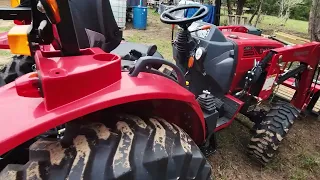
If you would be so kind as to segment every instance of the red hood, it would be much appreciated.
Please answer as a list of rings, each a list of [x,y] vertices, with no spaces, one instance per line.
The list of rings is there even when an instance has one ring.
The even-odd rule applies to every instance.
[[[227,38],[237,43],[238,44],[251,44],[255,43],[259,44],[259,43],[263,42],[264,45],[273,45],[276,47],[281,47],[285,46],[281,43],[277,41],[273,40],[260,36],[249,34],[248,33],[232,32],[224,31],[226,32],[222,32],[225,36]]]

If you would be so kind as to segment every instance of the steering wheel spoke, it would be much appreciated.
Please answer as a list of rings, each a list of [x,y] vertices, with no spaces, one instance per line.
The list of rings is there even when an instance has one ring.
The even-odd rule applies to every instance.
[[[192,16],[193,17],[195,17],[201,15],[201,13],[205,11],[205,8],[202,7],[198,9]]]
[[[171,8],[165,11],[161,14],[160,19],[163,23],[170,24],[176,24],[180,26],[185,28],[189,26],[193,22],[197,21],[205,17],[208,13],[209,12],[207,7],[200,4],[194,4],[192,5],[184,5]],[[186,18],[178,18],[175,16],[175,12],[182,10],[192,9],[194,8],[198,9],[194,15],[190,17]]]
[[[171,20],[177,20],[177,18],[171,14],[169,13],[164,13],[164,16],[170,19]]]

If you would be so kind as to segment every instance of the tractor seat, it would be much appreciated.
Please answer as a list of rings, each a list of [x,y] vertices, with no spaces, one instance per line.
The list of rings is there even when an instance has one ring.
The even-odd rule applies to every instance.
[[[125,58],[129,53],[133,49],[138,51],[145,55],[147,53],[148,47],[147,45],[136,43],[123,41],[112,51],[110,52],[119,55],[124,60],[126,60],[126,58]],[[155,54],[153,56],[161,58],[163,58],[163,57],[159,52],[155,52]]]
[[[69,1],[73,19],[74,24],[80,48],[96,47],[100,47],[106,52],[111,52],[120,55],[125,61],[125,56],[133,49],[145,55],[148,49],[147,45],[122,41],[122,32],[119,28],[114,18],[113,13],[109,1],[105,0],[73,0]],[[163,58],[157,51],[154,56]]]

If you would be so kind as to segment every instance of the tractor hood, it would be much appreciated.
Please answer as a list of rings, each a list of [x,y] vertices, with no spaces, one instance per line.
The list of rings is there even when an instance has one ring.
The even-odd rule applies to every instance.
[[[285,46],[281,43],[277,41],[273,40],[260,36],[250,34],[246,33],[234,32],[228,32],[226,31],[222,33],[226,36],[225,37],[235,42],[235,43],[239,45],[243,45],[262,46],[272,46],[276,48],[277,47],[281,47]]]

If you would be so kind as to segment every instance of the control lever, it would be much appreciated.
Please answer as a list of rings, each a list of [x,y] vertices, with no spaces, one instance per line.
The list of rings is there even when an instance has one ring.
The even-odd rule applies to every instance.
[[[149,45],[146,56],[153,56],[157,50],[157,46],[155,45],[151,45],[150,47]]]
[[[129,52],[130,53],[123,58],[125,60],[135,61],[144,56],[153,56],[157,50],[157,46],[156,45],[152,45],[148,47],[146,54],[144,54],[137,50],[133,49]]]

